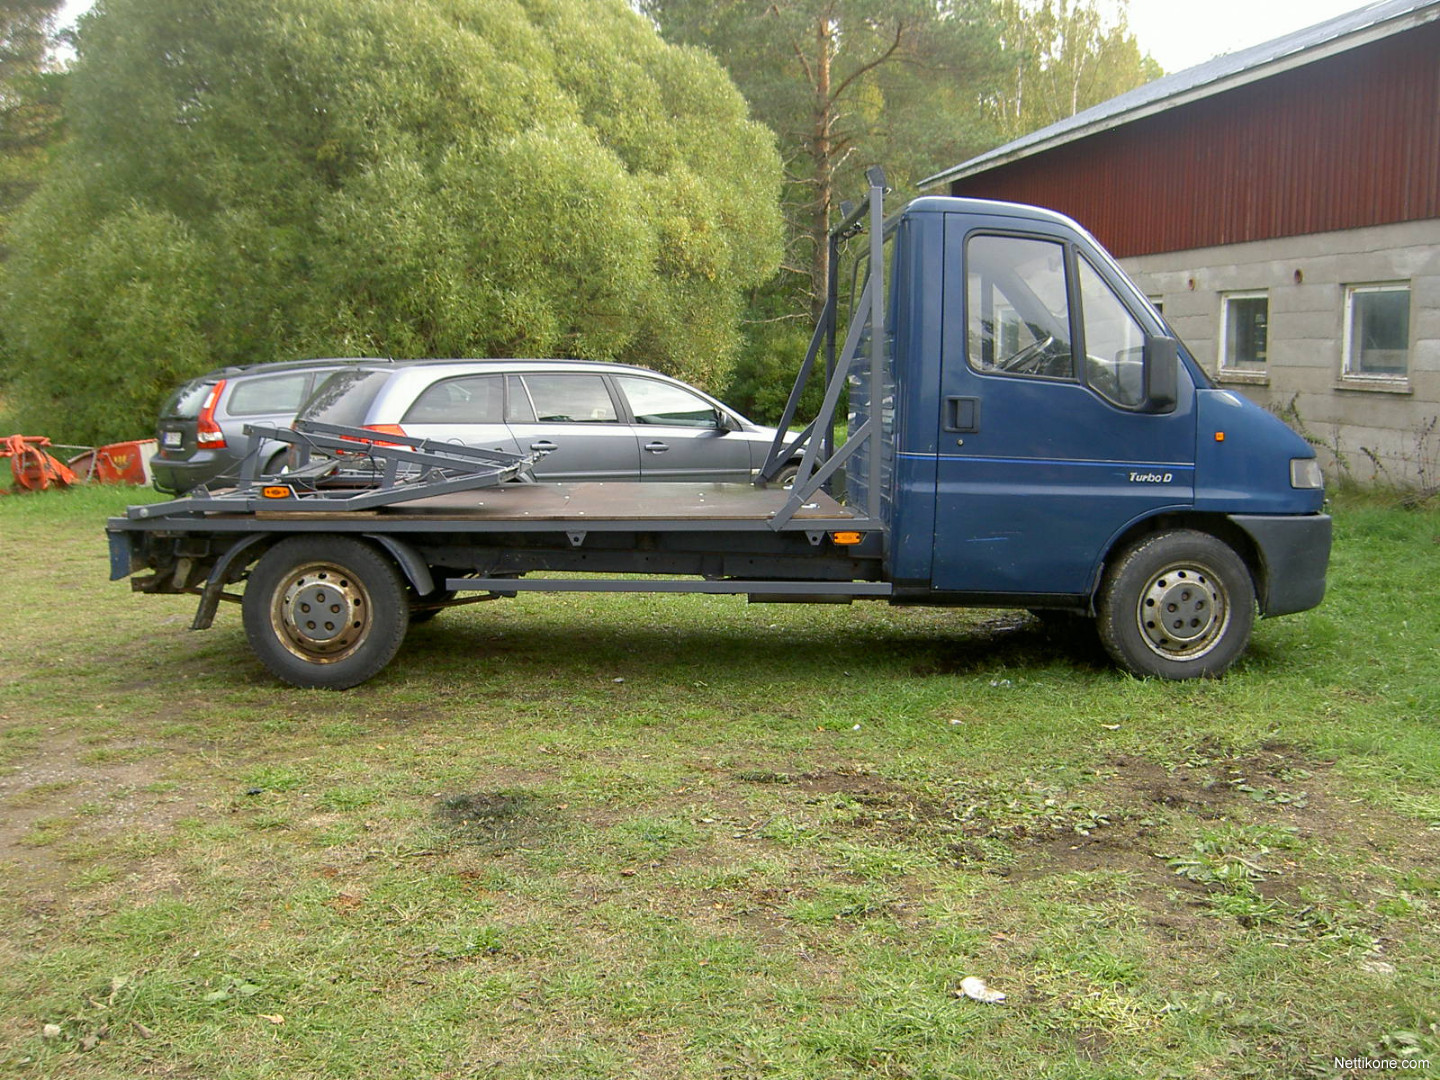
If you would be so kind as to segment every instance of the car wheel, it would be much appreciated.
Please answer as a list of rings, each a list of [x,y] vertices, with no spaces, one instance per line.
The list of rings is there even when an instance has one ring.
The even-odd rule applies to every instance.
[[[779,487],[787,490],[792,489],[799,470],[799,463],[791,463],[783,467],[770,482],[771,486]]]
[[[1248,643],[1255,616],[1255,588],[1247,565],[1230,547],[1213,536],[1190,530],[1177,530],[1145,538],[1121,553],[1106,571],[1099,596],[1097,626],[1102,644],[1118,665],[1135,675],[1177,679],[1219,676],[1237,659]]]
[[[397,652],[409,623],[404,584],[394,564],[369,544],[351,538],[323,535],[294,537],[278,543],[263,555],[249,576],[242,602],[243,620],[250,645],[265,667],[280,680],[301,687],[342,689],[354,686],[377,674]]]

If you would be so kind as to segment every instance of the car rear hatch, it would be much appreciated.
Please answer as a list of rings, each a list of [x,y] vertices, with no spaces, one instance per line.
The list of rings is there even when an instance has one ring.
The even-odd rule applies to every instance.
[[[162,408],[157,425],[157,438],[160,456],[171,461],[187,460],[202,448],[200,437],[202,417],[209,416],[212,427],[215,403],[224,384],[224,380],[216,376],[206,376],[186,382],[170,397]]]

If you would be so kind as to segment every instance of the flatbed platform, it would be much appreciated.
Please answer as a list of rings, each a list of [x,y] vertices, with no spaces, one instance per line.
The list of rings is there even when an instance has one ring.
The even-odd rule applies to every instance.
[[[263,505],[247,513],[226,505],[225,491],[216,492],[213,504],[182,516],[149,515],[144,507],[133,508],[124,528],[229,531],[238,523],[263,530],[272,525],[306,523],[311,527],[328,523],[354,529],[372,529],[381,521],[387,529],[491,532],[512,530],[531,523],[547,532],[558,526],[588,530],[648,530],[665,531],[770,529],[790,500],[791,490],[740,483],[652,483],[616,482],[507,484],[409,499],[370,509],[310,509],[278,502],[272,509]],[[780,528],[787,531],[841,528],[862,531],[879,529],[822,491],[810,496]]]

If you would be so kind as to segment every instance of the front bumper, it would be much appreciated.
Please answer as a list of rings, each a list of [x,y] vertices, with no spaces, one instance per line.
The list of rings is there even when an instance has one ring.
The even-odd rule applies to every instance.
[[[1323,598],[1332,538],[1332,518],[1324,514],[1305,515],[1231,515],[1229,519],[1251,538],[1260,556],[1259,604],[1262,616],[1272,617],[1307,610],[1317,606]]]

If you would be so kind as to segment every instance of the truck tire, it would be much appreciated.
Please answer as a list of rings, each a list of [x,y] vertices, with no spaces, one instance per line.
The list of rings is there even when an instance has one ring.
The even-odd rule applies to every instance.
[[[1178,530],[1147,537],[1121,552],[1106,570],[1098,599],[1097,629],[1103,646],[1117,664],[1134,675],[1181,679],[1219,676],[1238,658],[1248,643],[1255,616],[1255,588],[1247,565],[1227,544],[1210,535],[1191,530]]]
[[[405,586],[394,564],[371,545],[348,537],[316,535],[294,537],[281,541],[263,555],[248,578],[241,607],[249,645],[267,669],[284,682],[307,688],[347,689],[371,678],[389,662],[403,641],[409,620]]]

